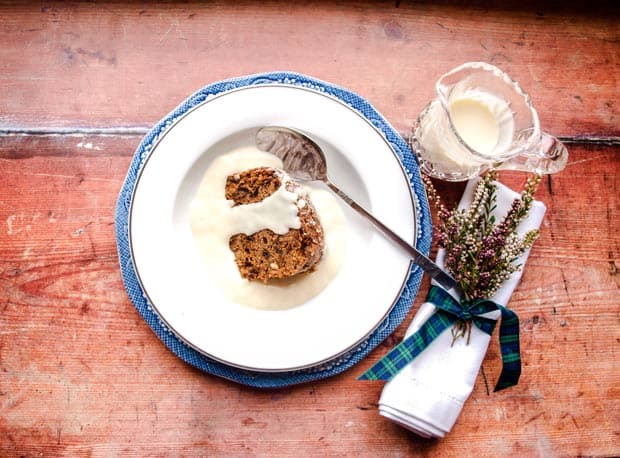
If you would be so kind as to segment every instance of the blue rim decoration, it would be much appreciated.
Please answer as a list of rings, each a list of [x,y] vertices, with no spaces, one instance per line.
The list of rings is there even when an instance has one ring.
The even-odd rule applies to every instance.
[[[146,134],[135,153],[118,198],[115,216],[116,235],[120,267],[125,288],[131,301],[139,313],[164,344],[178,357],[187,363],[208,373],[246,385],[261,388],[276,388],[323,379],[343,372],[359,362],[398,327],[407,315],[417,294],[423,273],[419,267],[413,264],[403,289],[390,313],[366,339],[344,354],[318,366],[287,372],[260,372],[236,368],[214,360],[190,347],[175,335],[160,319],[141,288],[132,261],[129,240],[129,212],[140,169],[160,137],[185,113],[216,95],[243,87],[267,84],[279,84],[306,88],[333,97],[366,118],[386,139],[402,164],[409,182],[417,215],[416,245],[419,250],[428,255],[431,243],[431,219],[424,187],[420,178],[417,160],[407,144],[399,134],[371,104],[358,95],[336,85],[305,75],[289,72],[269,72],[223,80],[206,86],[189,97],[157,124]]]

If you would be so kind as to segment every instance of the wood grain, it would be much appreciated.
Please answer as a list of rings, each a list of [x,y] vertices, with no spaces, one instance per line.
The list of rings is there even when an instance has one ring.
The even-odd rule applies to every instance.
[[[102,5],[87,3],[4,4],[0,10],[0,129],[76,127],[149,127],[195,90],[211,82],[235,76],[282,69],[301,72],[340,84],[365,96],[401,131],[409,129],[418,113],[433,96],[433,83],[442,73],[465,61],[483,60],[500,66],[523,85],[539,108],[542,125],[556,135],[569,136],[620,135],[618,113],[620,16],[617,7],[597,8],[596,3],[580,10],[562,5],[529,4],[521,7],[459,6],[403,2],[357,2],[334,4],[330,2],[244,2],[214,2],[184,5],[123,3]]]
[[[612,2],[583,5],[537,2],[340,2],[213,2],[181,4],[0,3],[0,456],[545,456],[620,456],[620,372],[618,365],[620,310],[619,268],[620,250],[620,125],[618,118],[619,11]],[[489,394],[499,373],[500,355],[495,335],[473,392],[452,432],[441,441],[426,441],[380,417],[376,406],[383,384],[354,379],[400,340],[428,287],[426,279],[405,323],[364,361],[340,376],[291,388],[260,391],[196,371],[169,352],[133,308],[122,286],[114,236],[114,205],[133,153],[147,129],[196,89],[221,78],[276,69],[299,71],[342,85],[366,97],[404,135],[433,93],[433,83],[442,72],[470,59],[496,63],[523,84],[538,108],[544,128],[571,141],[568,168],[544,180],[536,196],[548,206],[541,237],[535,244],[521,282],[510,303],[521,319],[523,374],[518,387]],[[463,184],[438,183],[440,194],[456,202]],[[504,172],[500,179],[517,190],[524,183],[524,175]]]
[[[291,388],[265,391],[247,388],[201,373],[177,359],[159,341],[135,311],[124,293],[118,269],[112,217],[116,196],[139,137],[20,136],[18,149],[15,136],[1,139],[0,218],[0,390],[0,455],[92,455],[273,455],[312,454],[362,456],[393,455],[432,456],[477,455],[561,456],[610,455],[617,453],[620,397],[617,361],[619,308],[617,261],[620,255],[618,235],[618,147],[572,147],[569,167],[543,184],[537,196],[549,206],[541,237],[535,246],[520,286],[509,305],[520,314],[524,369],[520,385],[500,393],[488,394],[500,370],[497,341],[490,348],[477,384],[453,432],[443,441],[424,441],[379,417],[376,404],[383,384],[358,382],[354,378],[403,336],[404,325],[358,366],[335,378]],[[517,189],[523,183],[522,175],[504,173],[501,179]],[[460,188],[442,183],[440,193],[456,198]],[[426,280],[413,309],[419,305],[427,286]]]

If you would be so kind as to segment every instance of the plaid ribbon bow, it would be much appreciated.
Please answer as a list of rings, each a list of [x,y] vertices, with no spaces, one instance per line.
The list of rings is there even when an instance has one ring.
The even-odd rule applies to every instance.
[[[434,285],[430,288],[426,301],[432,303],[438,310],[423,324],[419,330],[401,342],[362,375],[358,380],[389,380],[420,354],[438,336],[444,331],[452,326],[459,320],[470,321],[477,327],[488,335],[492,335],[497,321],[481,316],[492,311],[501,310],[501,317],[500,334],[499,338],[503,367],[494,391],[498,391],[517,384],[521,371],[521,366],[519,340],[519,322],[516,314],[503,306],[486,299],[481,299],[472,301],[462,300],[460,303],[444,290]]]

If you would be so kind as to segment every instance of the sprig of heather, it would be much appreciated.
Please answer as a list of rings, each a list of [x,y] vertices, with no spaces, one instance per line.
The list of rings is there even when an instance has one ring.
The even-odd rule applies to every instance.
[[[534,242],[539,234],[538,230],[529,231],[522,238],[515,232],[520,222],[527,216],[533,201],[533,196],[541,179],[540,174],[528,178],[524,189],[519,198],[515,199],[505,217],[497,224],[493,213],[496,207],[496,172],[492,170],[485,174],[477,184],[472,202],[468,208],[448,210],[443,203],[429,178],[423,177],[429,199],[438,209],[439,224],[437,230],[437,239],[439,247],[446,250],[445,267],[456,279],[465,297],[470,300],[492,297],[511,274],[522,267],[517,262],[519,258]]]

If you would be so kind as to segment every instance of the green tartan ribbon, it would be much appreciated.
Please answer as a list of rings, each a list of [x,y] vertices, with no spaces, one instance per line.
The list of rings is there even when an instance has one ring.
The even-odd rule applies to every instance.
[[[487,299],[482,299],[471,301],[463,300],[459,302],[443,289],[433,285],[430,289],[426,301],[431,303],[438,309],[415,333],[405,339],[363,374],[357,380],[389,380],[393,377],[430,345],[433,340],[460,320],[472,323],[486,334],[492,335],[497,321],[481,316],[487,313],[497,310],[501,310],[501,320],[499,340],[502,358],[502,370],[494,391],[498,391],[517,384],[521,371],[520,349],[519,342],[519,323],[517,315],[512,311],[501,305]]]

